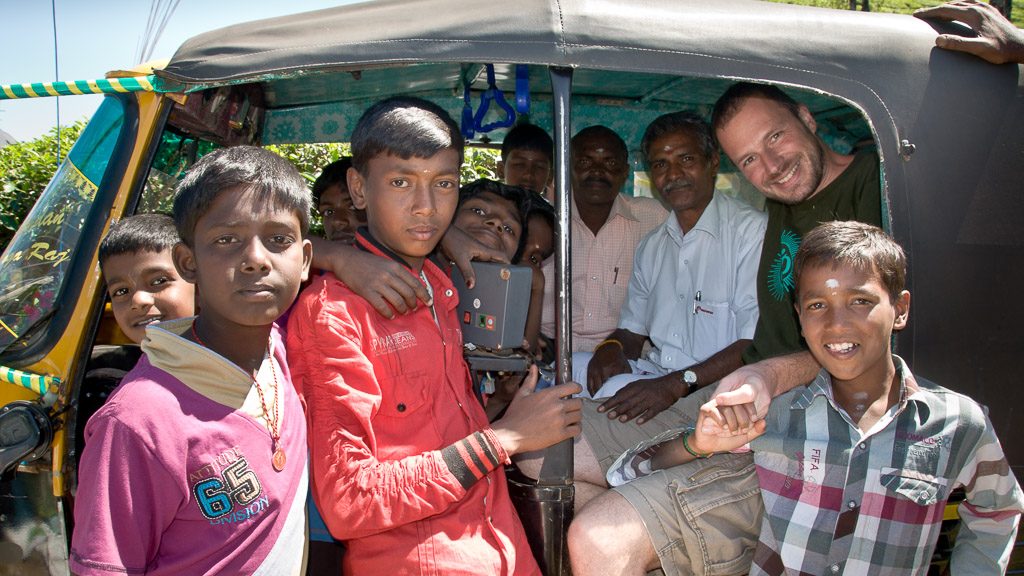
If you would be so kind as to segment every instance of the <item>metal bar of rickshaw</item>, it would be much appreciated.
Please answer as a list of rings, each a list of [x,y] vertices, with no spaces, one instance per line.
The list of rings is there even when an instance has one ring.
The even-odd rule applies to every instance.
[[[570,181],[571,85],[573,72],[571,68],[551,67],[549,71],[552,89],[554,151],[556,228],[555,274],[556,300],[555,312],[556,330],[556,384],[562,384],[572,380],[571,287]],[[573,479],[574,472],[573,441],[568,439],[546,449],[537,484],[538,497],[548,502],[542,507],[547,517],[542,519],[544,542],[541,566],[547,576],[567,576],[570,572],[568,558],[567,531],[573,515],[574,492]]]

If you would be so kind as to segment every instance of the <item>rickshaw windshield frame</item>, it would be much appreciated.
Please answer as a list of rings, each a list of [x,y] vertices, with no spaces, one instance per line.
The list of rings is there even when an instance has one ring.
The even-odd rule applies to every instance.
[[[76,143],[0,258],[0,353],[4,356],[23,356],[37,345],[46,333],[57,333],[50,324],[61,317],[65,323],[82,283],[73,281],[90,263],[107,214],[98,214],[96,208],[107,204],[95,201],[99,192],[118,180],[112,177],[112,167],[119,164],[115,157],[124,153],[121,141],[130,125],[131,100],[124,97],[110,96],[105,98]]]

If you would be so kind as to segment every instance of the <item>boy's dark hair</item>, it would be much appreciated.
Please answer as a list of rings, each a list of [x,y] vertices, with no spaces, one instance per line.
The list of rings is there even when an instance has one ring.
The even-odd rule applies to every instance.
[[[325,166],[315,181],[312,187],[313,207],[318,207],[322,196],[326,189],[336,184],[340,184],[347,191],[347,171],[352,165],[352,156],[345,156]]]
[[[799,103],[779,88],[773,85],[747,82],[739,82],[731,86],[717,101],[712,112],[712,130],[714,134],[736,114],[743,101],[753,97],[759,97],[776,102],[791,112],[795,117],[799,117]]]
[[[539,215],[547,220],[553,231],[555,230],[555,213],[554,206],[545,198],[539,193],[532,191],[528,191],[529,195],[525,222],[535,215]]]
[[[158,253],[171,250],[180,240],[174,221],[169,215],[154,213],[134,215],[113,223],[100,244],[98,258],[101,269],[108,259],[115,256],[143,252]]]
[[[555,212],[554,207],[545,197],[538,193],[533,191],[527,191],[529,195],[528,198],[528,204],[526,214],[527,219],[535,215],[541,215],[550,222],[553,231],[555,227]]]
[[[554,207],[548,200],[538,193],[533,191],[528,191],[529,195],[528,200],[528,205],[524,222],[524,227],[527,233],[523,233],[523,245],[515,256],[513,262],[517,262],[521,259],[529,227],[529,220],[534,216],[539,216],[546,220],[553,233],[556,229],[556,217]]]
[[[365,111],[357,123],[351,138],[352,162],[354,168],[364,175],[370,159],[385,153],[404,159],[416,158],[429,158],[444,150],[453,149],[457,151],[460,165],[463,159],[464,140],[459,128],[447,112],[435,103],[415,97],[397,96],[377,102]]]
[[[871,270],[877,272],[891,299],[895,302],[905,287],[906,273],[906,256],[900,245],[881,229],[875,226],[855,221],[834,221],[821,224],[808,233],[802,241],[795,258],[794,268],[795,284],[798,293],[802,271],[809,267],[830,266],[834,267],[849,266],[861,271]]]
[[[215,150],[206,155],[193,165],[186,176],[177,186],[173,206],[173,217],[182,242],[191,248],[194,244],[194,232],[197,221],[209,208],[221,193],[230,188],[240,187],[254,192],[257,205],[272,203],[275,208],[294,211],[298,217],[302,233],[307,233],[310,215],[311,196],[305,181],[294,166],[289,161],[270,151],[255,146],[237,146]]]
[[[609,137],[614,143],[618,155],[623,162],[628,162],[628,149],[624,140],[613,130],[603,125],[592,125],[581,130],[571,139],[571,146],[574,150],[579,141],[586,138],[604,135]]]
[[[512,150],[530,150],[539,152],[544,154],[552,165],[554,164],[553,153],[554,144],[550,135],[543,129],[538,126],[527,123],[521,123],[514,126],[506,135],[501,145],[501,159],[505,161]]]
[[[688,111],[680,111],[661,115],[648,125],[644,133],[641,143],[641,149],[644,153],[645,159],[649,157],[650,152],[649,148],[653,141],[668,134],[684,131],[690,133],[696,138],[707,161],[710,162],[717,153],[717,147],[708,125],[700,116]]]
[[[459,193],[459,204],[460,208],[464,202],[485,193],[491,193],[509,201],[515,206],[522,230],[515,254],[512,259],[513,263],[517,259],[525,246],[526,234],[526,222],[530,201],[530,192],[521,187],[510,185],[484,178],[480,178],[461,187]]]

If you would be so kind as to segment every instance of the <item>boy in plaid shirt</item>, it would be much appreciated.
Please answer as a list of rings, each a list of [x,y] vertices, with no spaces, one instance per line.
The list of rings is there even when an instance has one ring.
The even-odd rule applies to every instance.
[[[608,472],[609,483],[618,484],[645,473],[748,445],[752,448],[765,509],[762,527],[750,574],[926,574],[938,536],[946,502],[953,488],[964,487],[967,499],[958,506],[961,523],[950,565],[953,574],[1004,574],[1024,504],[1024,499],[983,408],[969,398],[913,376],[904,361],[891,353],[891,333],[907,324],[910,295],[904,288],[906,261],[902,249],[879,228],[858,222],[829,222],[807,234],[796,257],[796,307],[805,341],[823,369],[814,381],[775,399],[766,418],[744,434],[726,438],[704,432],[705,421],[719,417],[713,400],[703,407],[696,429],[670,431],[624,454]]]

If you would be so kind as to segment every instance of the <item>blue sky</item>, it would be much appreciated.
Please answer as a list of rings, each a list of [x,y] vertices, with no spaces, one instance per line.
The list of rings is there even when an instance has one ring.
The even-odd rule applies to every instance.
[[[0,37],[4,41],[0,59],[0,84],[76,80],[100,78],[109,70],[133,67],[152,4],[150,0],[55,0],[59,77],[54,75],[54,42],[51,0],[0,0]],[[352,0],[180,0],[153,53],[153,59],[168,58],[185,39],[205,31],[245,21],[351,3]],[[0,128],[20,141],[32,139],[48,131],[57,124],[56,98],[41,98],[28,100],[0,100]],[[60,121],[62,125],[90,116],[99,104],[101,96],[71,96],[60,98]]]

